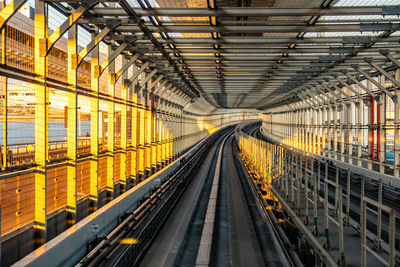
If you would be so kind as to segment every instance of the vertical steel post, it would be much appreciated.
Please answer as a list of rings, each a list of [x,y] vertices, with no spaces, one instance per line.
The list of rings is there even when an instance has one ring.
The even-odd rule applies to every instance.
[[[378,251],[381,251],[382,249],[381,243],[382,227],[382,207],[381,209],[382,203],[382,189],[383,191],[382,184],[382,179],[379,179],[378,188],[378,202],[379,204],[377,214],[377,234],[376,239],[374,243],[375,247]]]
[[[309,158],[305,157],[305,174],[304,178],[305,182],[304,188],[305,200],[305,219],[304,224],[307,225],[308,225],[309,221],[308,209],[309,207],[308,194],[308,188],[309,174],[307,171],[308,163],[308,159]],[[312,173],[312,169],[310,170],[311,172],[309,173]]]
[[[294,188],[294,178],[295,180],[294,173],[294,166],[296,166],[296,170],[297,170],[297,166],[294,160],[294,152],[292,152],[291,155],[291,173],[290,177],[291,179],[290,184],[291,194],[291,198],[292,206],[295,207],[295,203]]]
[[[375,114],[374,110],[375,106],[374,108],[375,99],[373,98],[371,98],[371,102],[367,104],[368,112],[368,147],[369,151],[368,169],[372,170],[372,161],[375,157],[374,155],[375,151],[375,147],[374,140],[375,139],[374,134],[375,131],[372,128],[374,124],[374,120],[375,118],[374,114]],[[371,82],[369,80],[368,82],[369,86],[371,86]]]
[[[162,151],[161,147],[162,139],[162,112],[160,109],[160,100],[158,97],[156,101],[157,119],[157,161],[157,169],[160,169],[162,165]]]
[[[360,207],[363,207],[364,202],[363,199],[365,195],[365,181],[364,176],[360,176],[361,181],[360,196]],[[363,233],[364,232],[362,232],[365,225],[363,221],[363,212],[365,212],[362,208],[361,212],[360,223],[359,221],[358,229],[357,229],[361,235],[362,238]]]
[[[321,176],[321,162],[322,161],[318,160],[318,173],[317,171],[318,177],[316,186],[316,191],[318,195],[320,194],[320,190]]]
[[[397,99],[398,100],[394,102],[394,174],[395,178],[400,176],[399,165],[399,157],[400,145],[399,141],[400,137],[399,130],[399,114],[400,110],[399,108],[400,90],[396,88],[395,93],[395,95]],[[399,81],[400,81],[400,69],[395,70],[395,79]]]
[[[339,230],[339,254],[340,252],[339,265],[342,266],[346,266],[346,258],[344,250],[344,246],[343,227],[343,208],[342,199],[343,201],[342,194],[342,186],[340,185],[338,185],[337,189],[340,193],[339,202],[338,200],[339,210],[338,216]]]
[[[145,176],[146,178],[150,176],[151,174],[151,111],[151,107],[149,99],[148,90],[150,90],[147,86],[148,86],[151,81],[151,79],[147,84],[146,86],[146,90],[142,90],[143,97],[145,102],[144,117],[144,158],[145,172]]]
[[[285,161],[286,169],[285,186],[285,195],[286,199],[289,199],[289,185],[290,167],[291,163],[290,160],[290,156],[289,152],[285,149]]]
[[[321,109],[319,123],[321,139],[321,150],[320,154],[323,156],[326,156],[327,144],[327,139],[326,141],[327,135],[327,129],[325,123],[325,118],[326,112],[328,105],[324,106],[322,106]]]
[[[338,205],[339,198],[342,198],[342,192],[337,189],[339,188],[335,187],[335,212],[334,210],[335,215],[337,215]],[[336,165],[336,168],[335,181],[338,186],[339,183],[339,169]]]
[[[385,130],[386,122],[386,117],[387,97],[384,93],[380,96],[380,100],[379,107],[380,105],[380,110],[379,114],[377,114],[379,117],[378,125],[379,129],[379,140],[377,140],[379,145],[377,149],[379,149],[378,154],[379,152],[379,156],[378,159],[380,163],[379,165],[379,169],[381,173],[385,173],[385,168],[384,161],[385,163],[386,142],[386,128]],[[381,82],[384,87],[384,80],[385,80],[384,76],[381,76]]]
[[[77,106],[78,102],[77,87],[77,37],[78,39],[77,30],[77,26],[75,23],[68,31],[68,90],[67,95],[68,99],[67,126],[67,156],[68,160],[67,165],[67,219],[67,225],[70,226],[74,224],[76,219],[77,184]]]
[[[351,172],[349,168],[347,171],[347,178],[346,189],[347,193],[346,200],[346,211],[345,224],[346,226],[350,226],[350,209],[351,191]]]
[[[324,247],[326,250],[330,250],[331,247],[329,233],[329,220],[328,197],[328,183],[325,179],[324,183],[324,215],[325,233],[325,240]],[[327,179],[326,177],[324,178]]]
[[[3,155],[1,169],[3,171],[6,169],[7,165],[7,118],[8,94],[8,90],[7,85],[8,87],[7,77],[3,76],[3,111],[3,146],[2,157]],[[1,62],[4,66],[6,63],[6,42],[7,38],[6,36],[7,32],[6,31],[6,27],[4,27],[1,32],[1,38],[2,44],[1,49],[2,53]],[[2,206],[0,201],[0,238],[1,236],[1,221],[2,223],[1,208]],[[0,264],[2,261],[2,242],[0,242]],[[6,5],[4,0],[3,2],[2,0],[2,10],[4,9]]]
[[[389,265],[390,267],[394,267],[396,263],[396,251],[395,247],[396,237],[396,228],[395,230],[396,224],[396,214],[394,209],[390,209],[389,216]]]
[[[152,125],[151,134],[151,163],[152,173],[155,173],[157,170],[157,115],[155,99],[156,98],[152,97],[151,102],[151,121]],[[152,91],[154,91],[154,88],[151,88]]]
[[[34,242],[36,247],[40,246],[46,239],[46,189],[48,150],[48,115],[49,93],[46,84],[48,69],[47,55],[48,43],[48,31],[47,24],[46,3],[38,0],[35,0],[34,40],[34,54],[35,62],[34,66],[37,84],[35,86],[35,162],[37,165],[37,169],[35,173],[34,206],[35,204],[34,215],[34,228],[36,229]]]
[[[138,104],[137,94],[135,91],[135,82],[129,80],[125,80],[124,83],[130,83],[131,91],[130,99],[133,105],[132,104],[131,111],[131,143],[130,145],[132,150],[131,151],[131,177],[133,180],[133,184],[136,184],[137,182],[138,175],[137,174],[137,136],[138,128],[137,130],[138,124],[137,125],[138,119],[137,120],[138,110],[137,108]],[[133,70],[137,69],[135,66]]]
[[[2,152],[2,163],[1,170],[4,171],[8,166],[8,145],[7,141],[8,119],[8,108],[7,110],[8,104],[8,80],[7,76],[3,76],[2,78],[2,82],[3,96],[2,94],[3,100],[3,136],[3,148],[1,152]],[[6,26],[2,28],[1,35],[1,52],[2,50],[1,57],[1,62],[5,67],[6,63],[6,58],[7,54],[6,50],[7,34],[7,30],[6,32],[7,27]],[[2,0],[2,9],[4,9],[6,5],[4,0],[3,2]]]
[[[332,132],[332,128],[331,121],[332,111],[334,108],[332,105],[331,107],[327,107],[326,112],[326,129],[327,127],[326,135],[327,133],[326,139],[327,145],[328,143],[326,157],[330,157],[331,156],[332,144],[332,137],[333,133]]]
[[[300,153],[298,153],[298,158],[296,157],[296,161],[298,159],[298,161],[296,162],[297,170],[296,174],[297,188],[297,212],[300,216],[301,208],[301,196],[302,178],[302,165],[303,167],[302,158],[302,154]]]
[[[108,95],[111,99],[111,101],[108,101],[107,122],[107,135],[108,133],[107,140],[107,170],[106,191],[111,192],[111,197],[109,194],[107,197],[106,202],[110,201],[114,196],[115,192],[114,188],[115,184],[114,177],[114,135],[115,113],[115,83],[116,79],[115,68],[115,62],[114,60],[108,64]],[[114,53],[111,43],[108,47],[108,57]]]
[[[333,143],[333,147],[334,159],[338,159],[338,148],[337,143],[338,145],[337,127],[337,114],[339,106],[340,105],[336,105],[333,110]]]
[[[145,107],[143,95],[138,93],[138,105],[141,107],[136,110],[138,111],[137,116],[137,142],[138,140],[137,149],[137,169],[139,180],[141,182],[144,177],[144,172],[145,174],[144,165],[145,167],[144,158],[144,150],[145,136],[144,138],[145,130]],[[140,77],[141,77],[140,81],[143,81],[145,77],[145,73],[142,73]],[[137,87],[140,87],[140,84],[137,84]]]
[[[100,71],[99,66],[99,46],[95,46],[91,54],[91,88],[93,96],[91,99],[90,107],[91,113],[90,118],[91,128],[90,151],[91,155],[90,174],[90,197],[92,201],[90,206],[91,211],[94,211],[96,209],[98,202],[98,169],[99,137],[99,75]],[[96,40],[95,39],[99,30],[96,28],[91,35],[92,40]]]
[[[318,186],[320,179],[320,171],[318,171],[318,176],[314,173],[312,177],[313,177],[313,220],[314,226],[313,233],[315,236],[319,236],[318,219],[318,206],[319,188],[319,184]],[[319,164],[319,160],[318,163],[318,168],[320,167]]]
[[[348,152],[348,163],[353,164],[353,124],[352,115],[353,111],[352,107],[352,103],[350,102],[347,106],[347,134]],[[359,102],[357,102],[356,106],[359,105]]]
[[[122,101],[121,108],[121,141],[120,145],[121,149],[120,164],[120,183],[122,187],[122,193],[126,191],[127,165],[126,158],[127,160],[127,102],[127,93],[128,89],[127,84],[123,82],[129,77],[127,71],[124,71],[121,76],[122,81],[121,86],[121,97]],[[128,61],[126,57],[122,55],[122,66],[124,66]]]
[[[165,146],[166,132],[166,118],[165,101],[164,99],[161,99],[161,106],[160,104],[161,112],[161,145],[160,143],[161,149],[161,158],[162,166],[165,166],[166,156]]]
[[[362,113],[361,104],[362,104],[361,101],[357,107],[357,166],[362,166],[362,126]]]
[[[346,114],[347,112],[347,105],[342,105],[339,111],[340,122],[339,123],[339,136],[340,136],[339,140],[340,146],[340,153],[338,159],[342,161],[345,161],[345,146],[346,136],[348,135],[348,131],[347,127],[346,130],[344,127]]]
[[[366,203],[363,196],[361,198],[361,214],[360,219],[361,243],[361,266],[364,267],[367,265],[366,260],[366,245],[367,247],[366,240]]]

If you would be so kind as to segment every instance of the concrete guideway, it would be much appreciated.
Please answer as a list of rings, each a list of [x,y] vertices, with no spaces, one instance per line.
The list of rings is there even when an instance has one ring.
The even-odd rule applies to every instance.
[[[196,189],[195,194],[189,194],[192,189],[185,193],[182,203],[178,204],[177,209],[171,216],[141,263],[141,266],[208,266],[212,265],[221,266],[265,266],[266,262],[275,266],[282,266],[282,260],[276,250],[272,236],[276,234],[269,231],[268,223],[261,215],[248,184],[247,180],[243,178],[244,174],[237,165],[233,137],[229,132],[218,141],[205,159],[204,164],[200,170],[200,176],[195,176],[195,181],[198,181],[197,188],[203,185],[201,194]],[[182,216],[184,210],[189,216]],[[210,163],[211,155],[213,159]]]

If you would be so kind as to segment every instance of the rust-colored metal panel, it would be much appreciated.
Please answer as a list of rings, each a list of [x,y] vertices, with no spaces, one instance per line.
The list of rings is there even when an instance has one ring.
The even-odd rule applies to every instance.
[[[47,176],[47,214],[48,214],[66,206],[67,202],[67,168],[68,167],[64,166],[48,169]]]
[[[78,200],[83,198],[89,195],[90,193],[90,178],[91,166],[90,161],[85,161],[83,162],[79,162],[77,165],[77,198]]]
[[[24,175],[8,178],[0,181],[0,200],[2,208],[1,209],[1,235],[4,235],[25,225],[34,221],[34,185],[35,177],[34,173],[29,173]]]

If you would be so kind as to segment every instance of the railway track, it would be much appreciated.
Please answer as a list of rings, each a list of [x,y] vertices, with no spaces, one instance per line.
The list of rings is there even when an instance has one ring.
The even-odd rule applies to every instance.
[[[167,224],[165,234],[161,233],[159,239],[155,240],[156,248],[151,248],[140,265],[145,266],[204,266],[208,265],[217,266],[296,266],[291,259],[294,255],[287,252],[288,244],[282,245],[280,235],[284,232],[278,233],[272,225],[273,221],[265,217],[272,215],[264,213],[265,209],[259,204],[256,193],[251,190],[249,182],[237,158],[238,153],[232,131],[221,138],[205,160],[206,170],[202,170],[201,176],[205,179],[201,194],[193,207],[196,212],[192,212],[193,216],[186,221],[187,227],[182,227],[183,223],[175,225],[186,231],[179,241],[171,240],[172,235],[168,234],[175,231],[169,227],[176,219],[172,213],[171,223]],[[164,253],[165,259],[160,258],[161,247],[171,242],[179,245],[174,248],[170,253]],[[212,156],[211,164],[207,163]],[[172,253],[175,258],[171,260]]]
[[[266,197],[266,192],[247,171],[249,171],[240,158],[232,127],[216,135],[196,155],[165,183],[154,189],[152,195],[147,199],[115,229],[103,240],[98,243],[77,266],[124,266],[128,264],[134,266],[203,266],[207,265],[220,266],[295,266],[307,265],[307,254],[297,248],[294,242],[302,236],[297,228],[295,238],[287,236],[287,228],[282,227],[282,222],[290,220],[286,213],[277,209],[278,201]],[[359,194],[355,185],[351,192],[351,204],[350,215],[353,220],[359,220]],[[256,126],[243,129],[247,134],[263,139]],[[314,164],[314,171],[323,170],[320,183],[324,183],[325,165]],[[383,216],[382,225],[382,239],[386,240],[388,227]],[[337,174],[327,162],[327,172],[329,179],[334,179]],[[366,194],[375,195],[373,184],[365,183]],[[345,186],[348,178],[339,172],[339,182]],[[374,219],[369,214],[368,221],[368,228],[377,228],[373,223]],[[335,191],[328,190],[329,202],[333,203]],[[351,177],[351,183],[357,184],[357,177]],[[390,197],[384,201],[390,202]]]
[[[273,213],[267,212],[266,202],[262,203],[262,195],[246,174],[240,162],[232,128],[227,128],[211,140],[188,162],[174,175],[158,188],[154,188],[153,192],[133,213],[126,216],[118,227],[97,244],[93,244],[92,248],[77,266],[193,266],[213,265],[221,266],[300,266],[301,264],[293,251],[287,251],[291,247],[279,226]]]
[[[215,141],[220,135],[216,134],[209,139],[190,160],[182,164],[181,168],[168,179],[157,187],[153,189],[151,194],[145,199],[141,203],[136,210],[122,218],[121,223],[106,236],[98,240],[94,240],[88,247],[88,254],[75,266],[120,266],[137,265],[142,259],[149,246],[175,206],[191,183],[198,169],[203,164],[202,160],[208,153]],[[232,128],[227,126],[227,130]]]

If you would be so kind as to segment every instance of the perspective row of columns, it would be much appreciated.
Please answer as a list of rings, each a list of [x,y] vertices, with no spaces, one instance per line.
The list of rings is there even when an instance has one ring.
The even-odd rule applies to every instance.
[[[386,142],[387,130],[393,130],[393,148],[389,151],[394,153],[394,175],[399,178],[399,154],[400,150],[399,137],[399,104],[397,100],[400,94],[398,89],[389,95],[384,92],[373,93],[373,97],[366,95],[361,98],[355,97],[346,98],[342,95],[340,99],[331,99],[327,92],[320,91],[317,99],[316,94],[307,96],[303,95],[302,100],[296,103],[286,105],[284,110],[263,114],[263,125],[265,133],[285,144],[299,149],[372,169],[373,162],[379,163],[379,172],[385,172],[386,152],[388,152]],[[393,121],[388,121],[387,117],[389,104],[393,105]],[[398,69],[394,74],[399,81],[400,73]],[[372,84],[367,80],[367,85],[370,89]],[[363,131],[368,131],[367,140]],[[349,94],[347,90],[342,88],[343,92]],[[381,81],[385,80],[382,75]],[[365,161],[367,166],[362,165]]]

